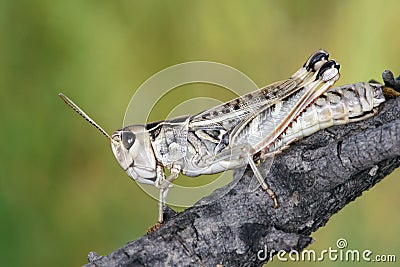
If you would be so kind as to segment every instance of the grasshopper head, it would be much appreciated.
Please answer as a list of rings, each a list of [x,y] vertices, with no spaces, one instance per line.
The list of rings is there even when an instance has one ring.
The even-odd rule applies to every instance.
[[[76,112],[94,126],[111,141],[112,150],[119,164],[127,173],[130,177],[139,182],[154,185],[156,176],[156,161],[150,141],[149,135],[144,126],[136,125],[126,127],[120,130],[115,131],[111,136],[105,131],[92,119],[71,100],[63,94],[59,94],[62,100]]]
[[[151,144],[149,135],[144,126],[136,125],[132,125],[116,131],[111,135],[111,148],[118,162],[130,177],[142,183],[154,184],[156,176],[156,162]]]

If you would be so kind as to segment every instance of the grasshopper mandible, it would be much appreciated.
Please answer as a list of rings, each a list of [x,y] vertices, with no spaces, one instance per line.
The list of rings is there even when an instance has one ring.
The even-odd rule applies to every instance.
[[[269,157],[273,157],[276,152],[271,150],[274,146],[284,148],[286,144],[282,136],[289,127],[299,116],[303,111],[330,88],[339,77],[339,64],[333,60],[328,60],[329,54],[323,50],[318,50],[310,56],[303,66],[288,79],[270,85],[195,115],[185,116],[174,119],[151,123],[144,125],[130,125],[114,132],[111,136],[69,99],[64,94],[59,94],[63,101],[103,133],[111,142],[111,148],[119,164],[130,177],[139,182],[156,186],[159,190],[159,209],[158,222],[163,224],[163,210],[169,188],[180,173],[192,177],[204,174],[212,174],[243,167],[249,164],[255,176],[263,188],[273,200],[274,207],[278,207],[277,197],[267,184],[258,170],[255,161]],[[169,169],[169,176],[165,176],[165,169]]]

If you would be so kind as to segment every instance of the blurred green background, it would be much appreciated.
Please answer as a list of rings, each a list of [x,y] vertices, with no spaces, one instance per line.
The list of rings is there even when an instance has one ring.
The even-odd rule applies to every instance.
[[[91,250],[103,255],[143,235],[148,227],[155,223],[157,216],[157,204],[126,176],[115,161],[106,139],[64,105],[56,93],[63,92],[72,98],[110,132],[121,127],[125,109],[134,91],[151,75],[169,66],[187,61],[202,60],[221,62],[241,70],[261,86],[286,78],[294,72],[315,49],[324,48],[341,63],[342,78],[337,84],[378,79],[385,68],[400,74],[399,44],[400,2],[396,0],[372,1],[173,1],[59,1],[42,0],[16,1],[0,0],[0,108],[1,112],[0,205],[0,266],[78,266],[87,263],[86,255]],[[313,234],[317,241],[310,247],[318,251],[335,246],[337,238],[346,238],[351,249],[370,249],[376,254],[395,254],[400,262],[399,226],[400,221],[399,170],[334,216],[325,227]],[[351,264],[325,261],[324,266],[346,266]],[[294,265],[303,263],[281,263],[275,259],[269,266]],[[161,112],[170,105],[163,102],[157,107]],[[226,94],[213,96],[225,101]],[[198,95],[199,87],[194,87],[193,95]],[[307,263],[308,266],[318,266],[322,263]],[[144,107],[154,103],[142,103]],[[396,266],[388,263],[381,266]]]

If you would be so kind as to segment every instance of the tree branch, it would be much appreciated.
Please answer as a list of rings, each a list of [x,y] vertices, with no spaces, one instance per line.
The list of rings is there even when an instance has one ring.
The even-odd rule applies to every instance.
[[[89,255],[89,266],[212,266],[219,264],[226,266],[260,266],[268,260],[260,261],[257,256],[258,251],[266,247],[268,251],[291,250],[301,251],[312,242],[310,234],[325,224],[331,216],[373,186],[400,165],[400,98],[394,98],[382,104],[378,115],[367,120],[338,127],[332,127],[314,134],[294,144],[280,155],[276,157],[266,180],[277,195],[281,207],[274,209],[270,197],[259,188],[253,192],[248,191],[253,175],[249,167],[240,178],[241,171],[236,171],[234,179],[240,179],[233,187],[229,185],[212,193],[207,199],[219,199],[205,205],[195,206],[170,217],[161,228],[134,241],[106,256],[99,256],[92,251]],[[400,82],[389,75],[385,79],[386,85],[397,88]],[[261,172],[267,167],[263,163],[259,167]],[[223,191],[228,192],[221,196]]]

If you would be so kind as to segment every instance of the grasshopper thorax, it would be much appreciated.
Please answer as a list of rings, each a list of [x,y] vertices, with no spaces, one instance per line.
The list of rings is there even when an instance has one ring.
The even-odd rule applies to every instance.
[[[111,137],[111,148],[118,162],[130,177],[142,183],[154,184],[156,176],[156,161],[148,132],[144,126],[138,125],[131,125],[114,132]]]

